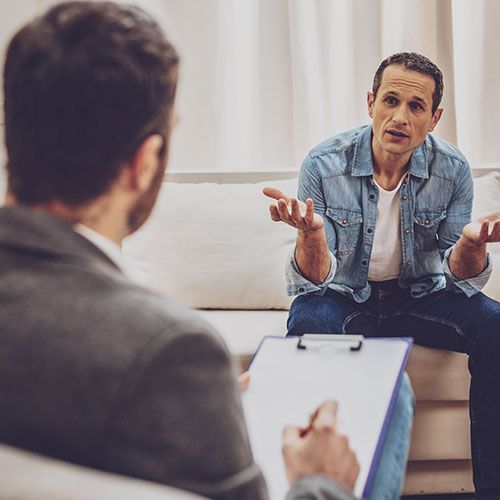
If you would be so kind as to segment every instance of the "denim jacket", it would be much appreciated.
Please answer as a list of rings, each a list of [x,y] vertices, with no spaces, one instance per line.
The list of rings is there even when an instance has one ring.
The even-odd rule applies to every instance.
[[[371,125],[366,125],[338,135],[322,143],[311,151],[302,164],[299,179],[298,198],[303,201],[310,197],[314,202],[315,211],[322,216],[331,257],[331,272],[322,284],[316,285],[302,276],[292,253],[287,264],[287,290],[290,295],[309,293],[324,293],[328,287],[345,294],[349,294],[358,302],[366,302],[372,290],[367,278],[376,225],[378,193],[373,178],[371,142]],[[400,189],[400,207],[402,258],[399,286],[410,289],[411,296],[417,298],[445,288],[473,296],[485,285],[491,273],[491,263],[489,257],[487,268],[477,277],[460,281],[452,275],[448,263],[448,258],[465,225],[470,222],[473,196],[473,184],[470,168],[466,159],[455,147],[428,133],[425,142],[414,150],[410,161],[409,174]]]

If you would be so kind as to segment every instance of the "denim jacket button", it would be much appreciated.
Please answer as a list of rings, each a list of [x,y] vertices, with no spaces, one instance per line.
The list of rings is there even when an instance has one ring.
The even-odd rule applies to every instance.
[[[410,229],[406,228],[404,232],[406,233],[404,234],[408,234],[406,235],[410,234]]]
[[[402,198],[403,202],[404,201],[407,199],[407,195],[403,195]]]
[[[367,231],[367,233],[371,234],[373,232],[372,228],[368,228]]]
[[[406,267],[411,267],[411,261],[407,261],[406,263]]]
[[[360,263],[364,266],[365,266],[369,263],[365,260],[364,260]]]
[[[424,223],[425,225],[429,225],[430,224],[430,220],[429,219],[425,219]]]
[[[299,292],[304,292],[304,288],[302,287],[300,287],[299,290]]]
[[[347,219],[343,219],[342,222],[342,224],[347,224],[348,220]]]
[[[370,194],[369,197],[369,199],[373,200],[375,197],[375,195],[374,194]]]

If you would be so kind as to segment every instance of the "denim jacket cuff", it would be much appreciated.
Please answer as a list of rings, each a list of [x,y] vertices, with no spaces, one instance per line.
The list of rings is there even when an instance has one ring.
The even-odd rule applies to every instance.
[[[298,267],[295,257],[295,249],[290,252],[287,263],[286,272],[287,292],[289,296],[306,294],[311,293],[324,294],[329,285],[333,280],[337,265],[336,260],[332,253],[330,251],[330,268],[327,278],[320,284],[316,284],[311,282],[302,275]]]
[[[445,251],[443,261],[443,267],[446,278],[456,288],[466,294],[466,296],[470,297],[481,291],[486,284],[492,272],[492,260],[487,253],[487,266],[480,274],[474,277],[461,280],[457,279],[453,274],[449,266],[449,258],[455,246],[454,245]]]

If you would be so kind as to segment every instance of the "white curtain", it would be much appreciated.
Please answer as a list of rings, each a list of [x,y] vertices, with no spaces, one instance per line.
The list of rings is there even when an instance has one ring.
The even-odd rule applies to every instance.
[[[383,58],[398,51],[416,51],[428,56],[442,69],[445,78],[444,115],[436,133],[461,148],[474,167],[500,166],[500,51],[500,1],[494,0],[134,0],[156,17],[178,49],[182,58],[181,78],[178,96],[179,124],[174,137],[170,168],[174,170],[263,170],[298,167],[308,150],[330,136],[368,121],[366,110],[366,92],[370,89],[374,72]],[[0,6],[0,26],[4,44],[18,24],[55,1],[51,0],[18,0],[15,5],[4,1]]]
[[[179,94],[179,110],[182,120],[176,134],[172,162],[172,169],[231,169],[256,170],[298,166],[309,149],[327,137],[368,121],[366,110],[366,92],[370,89],[374,72],[382,59],[398,51],[416,51],[428,56],[442,69],[445,79],[444,114],[436,133],[459,147],[475,167],[500,166],[500,100],[496,97],[500,87],[500,2],[493,0],[177,0],[153,1],[141,0],[140,4],[155,12],[155,3],[162,8],[156,11],[183,56],[182,79]]]

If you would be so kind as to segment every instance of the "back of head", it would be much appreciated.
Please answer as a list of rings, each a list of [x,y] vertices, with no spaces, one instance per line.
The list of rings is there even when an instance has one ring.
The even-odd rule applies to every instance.
[[[138,8],[107,2],[78,1],[59,4],[21,29],[13,38],[8,48],[4,71],[5,128],[8,163],[9,190],[19,203],[31,205],[56,201],[72,206],[77,206],[94,199],[107,191],[125,163],[129,160],[146,137],[154,133],[163,135],[165,156],[167,145],[167,133],[176,90],[178,59],[177,53],[154,20]]]

